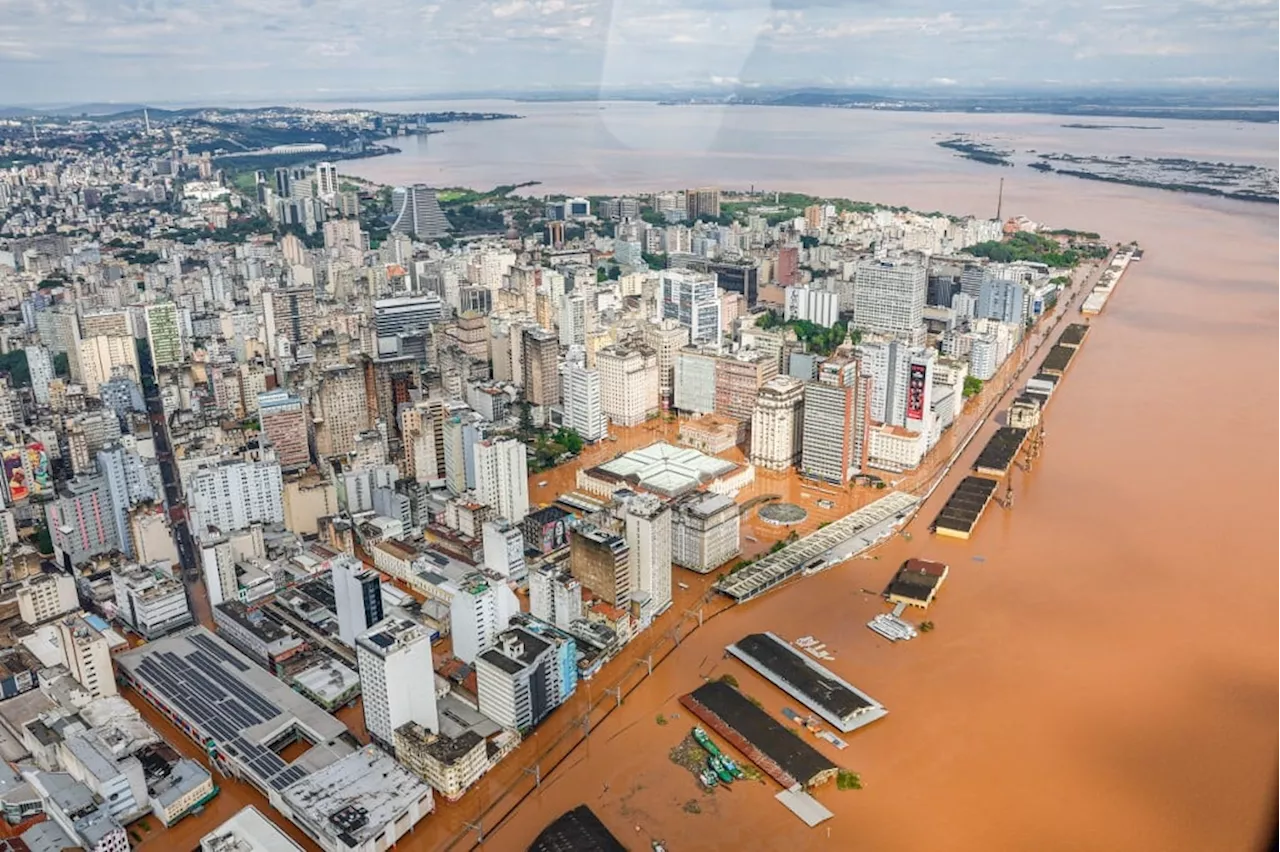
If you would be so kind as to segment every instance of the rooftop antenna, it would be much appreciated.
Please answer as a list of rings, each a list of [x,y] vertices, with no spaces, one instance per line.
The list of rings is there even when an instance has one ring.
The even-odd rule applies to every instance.
[[[145,131],[147,135],[151,135],[151,127],[149,119],[149,110],[144,107],[144,115]]]
[[[1002,208],[1003,182],[1003,178],[1000,178],[996,220],[1001,220]]]
[[[38,131],[35,117],[31,121],[32,137],[34,142],[39,142]]]

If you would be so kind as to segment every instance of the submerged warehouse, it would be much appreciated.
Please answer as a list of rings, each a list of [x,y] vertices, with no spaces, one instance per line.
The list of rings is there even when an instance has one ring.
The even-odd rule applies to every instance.
[[[887,712],[883,706],[824,667],[800,653],[774,633],[751,633],[725,649],[785,692],[800,701],[840,731],[847,733],[885,716]]]
[[[711,681],[679,699],[681,704],[697,717],[710,729],[725,739],[761,769],[785,788],[800,784],[807,788],[817,786],[834,778],[839,770],[828,759],[730,685],[722,681]]]
[[[969,538],[994,494],[997,484],[995,480],[983,477],[970,476],[963,479],[941,510],[933,525],[933,531],[939,535],[965,539]]]
[[[1005,426],[996,431],[979,455],[973,469],[980,474],[1002,477],[1007,474],[1028,435],[1027,429]]]

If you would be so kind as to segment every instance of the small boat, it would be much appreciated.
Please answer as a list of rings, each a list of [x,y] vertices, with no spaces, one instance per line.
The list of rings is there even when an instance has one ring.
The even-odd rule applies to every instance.
[[[734,779],[733,773],[728,770],[724,764],[723,760],[715,755],[710,755],[707,761],[708,767],[715,773],[719,780],[727,785],[731,783]]]
[[[699,779],[704,786],[708,788],[715,788],[718,784],[718,780],[716,774],[709,769],[702,769],[699,774]]]
[[[730,758],[726,755],[721,754],[720,759],[727,770],[738,780],[745,778],[745,772]]]
[[[660,841],[654,840],[650,843],[652,843],[652,848],[653,852],[667,852],[665,847]]]

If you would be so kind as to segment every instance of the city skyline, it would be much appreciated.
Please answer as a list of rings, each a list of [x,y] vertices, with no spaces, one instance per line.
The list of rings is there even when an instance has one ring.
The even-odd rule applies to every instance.
[[[958,10],[923,0],[883,8],[838,0],[657,0],[643,4],[619,0],[495,0],[459,5],[392,0],[359,17],[349,8],[306,0],[261,6],[200,0],[193,7],[149,3],[7,0],[8,20],[0,29],[0,75],[13,105],[138,100],[173,103],[243,102],[267,99],[533,93],[553,89],[605,92],[676,87],[718,90],[764,86],[819,86],[875,90],[914,87],[941,92],[1120,85],[1134,87],[1275,86],[1277,9],[1258,0],[1225,0],[1167,5],[1076,3],[1049,6],[1028,0],[1005,0],[996,8]]]

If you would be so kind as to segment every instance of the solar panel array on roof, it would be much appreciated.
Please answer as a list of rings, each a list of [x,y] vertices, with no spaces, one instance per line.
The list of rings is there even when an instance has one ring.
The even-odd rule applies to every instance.
[[[188,637],[198,649],[184,657],[169,651],[159,652],[141,661],[137,667],[138,674],[153,684],[186,716],[193,721],[201,735],[213,741],[218,750],[234,758],[275,790],[282,790],[306,776],[307,772],[295,766],[289,766],[274,752],[241,736],[241,732],[280,716],[281,710],[218,664],[219,659],[242,671],[248,671],[247,666],[204,637],[197,634]]]

